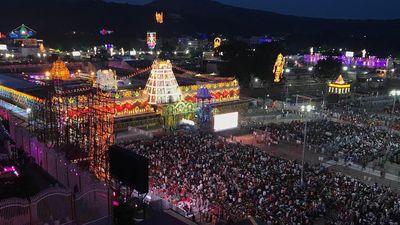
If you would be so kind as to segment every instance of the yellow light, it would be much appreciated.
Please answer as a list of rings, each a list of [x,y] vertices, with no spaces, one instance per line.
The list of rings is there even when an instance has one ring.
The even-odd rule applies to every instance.
[[[13,89],[6,87],[2,85],[0,85],[0,90],[4,90],[2,91],[8,92],[14,95],[18,95],[16,96],[21,97],[28,99],[29,100],[35,101],[40,103],[44,102],[44,100],[27,94],[19,91],[17,91]]]
[[[341,84],[329,83],[328,85],[329,87],[344,88],[349,88],[352,86],[349,84]]]

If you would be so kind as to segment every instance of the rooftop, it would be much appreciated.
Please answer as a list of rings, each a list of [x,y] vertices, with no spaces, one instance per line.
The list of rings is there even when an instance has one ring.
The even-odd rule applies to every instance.
[[[0,73],[0,85],[2,85],[9,88],[31,95],[35,97],[41,98],[45,98],[47,95],[46,87],[37,84],[26,80],[23,77],[16,74],[4,73]]]
[[[183,86],[194,85],[200,83],[214,83],[226,81],[230,81],[234,80],[234,77],[222,77],[207,75],[197,74],[199,75],[191,75],[180,73],[176,73],[178,72],[174,70],[174,74],[179,86]],[[132,85],[131,87],[135,89],[138,88],[144,88],[149,77],[150,72],[143,74],[134,77],[130,79]]]
[[[36,84],[23,79],[23,78],[15,74],[1,73],[0,74],[0,84],[7,87],[20,91],[24,91],[28,89],[29,90],[30,89],[37,88],[39,85]]]

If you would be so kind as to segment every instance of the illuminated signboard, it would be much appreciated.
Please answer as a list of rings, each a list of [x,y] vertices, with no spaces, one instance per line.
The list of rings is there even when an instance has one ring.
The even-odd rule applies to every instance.
[[[147,44],[149,49],[154,49],[157,43],[157,41],[156,32],[147,32]]]
[[[354,57],[354,52],[350,51],[346,51],[345,54],[346,57]]]

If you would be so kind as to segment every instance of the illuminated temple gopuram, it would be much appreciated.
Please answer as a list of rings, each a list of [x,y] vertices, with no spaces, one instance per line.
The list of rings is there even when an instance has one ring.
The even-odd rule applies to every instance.
[[[153,126],[162,125],[168,127],[174,126],[179,123],[182,119],[196,120],[195,116],[196,110],[196,97],[198,89],[205,86],[210,92],[212,97],[213,113],[217,114],[219,113],[244,110],[248,106],[248,101],[242,101],[239,96],[240,92],[239,85],[236,79],[230,77],[226,78],[203,75],[188,75],[175,77],[173,72],[171,63],[167,61],[156,60],[153,65],[145,86],[140,86],[134,89],[119,88],[115,97],[115,127],[116,131],[121,131],[125,130],[129,127],[140,127],[147,128]]]
[[[210,95],[206,106],[212,108],[212,114],[216,114],[232,112],[242,112],[248,107],[249,100],[240,100],[240,89],[237,79],[230,77],[217,77],[209,75],[191,74],[174,75],[172,63],[167,61],[156,60],[150,68],[150,75],[141,75],[130,80],[133,84],[138,83],[138,85],[116,85],[121,83],[114,70],[100,70],[87,77],[72,75],[63,61],[57,59],[45,76],[38,76],[40,80],[31,81],[17,75],[5,75],[0,86],[0,102],[5,113],[11,113],[27,123],[30,131],[39,140],[54,146],[74,146],[87,156],[78,156],[79,160],[86,157],[90,160],[89,170],[101,179],[106,179],[106,154],[108,146],[112,144],[116,133],[126,131],[131,127],[146,129],[166,127],[174,127],[184,119],[196,122],[197,96],[199,89],[206,89]],[[76,156],[70,160],[78,160]]]
[[[57,60],[43,78],[41,84],[14,77],[9,77],[23,84],[21,87],[12,85],[13,82],[4,82],[0,87],[0,98],[4,101],[10,103],[23,110],[31,110],[30,117],[34,125],[42,124],[37,130],[47,127],[46,123],[50,123],[50,117],[58,123],[71,122],[71,126],[76,123],[71,120],[84,121],[86,115],[89,120],[89,114],[93,115],[93,110],[97,108],[99,114],[106,112],[112,115],[113,119],[109,133],[124,131],[131,127],[145,128],[160,127],[172,127],[176,125],[183,119],[196,120],[196,105],[197,93],[200,88],[207,88],[211,95],[210,103],[214,114],[241,111],[247,108],[249,101],[240,99],[240,90],[238,81],[232,77],[218,77],[209,75],[191,74],[174,74],[170,61],[156,60],[148,71],[149,75],[141,75],[130,80],[133,85],[117,85],[117,76],[113,70],[99,70],[95,75],[84,78],[76,76],[71,76],[70,72],[63,61]],[[81,132],[75,132],[59,131],[63,133],[83,134]],[[101,104],[107,110],[103,112],[97,104]],[[57,112],[56,116],[47,114]],[[57,127],[65,127],[58,124]],[[110,96],[104,98],[105,94]]]

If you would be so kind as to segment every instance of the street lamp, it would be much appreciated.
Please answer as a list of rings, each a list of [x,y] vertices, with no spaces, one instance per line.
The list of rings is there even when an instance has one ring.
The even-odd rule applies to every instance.
[[[394,113],[395,109],[395,105],[397,97],[398,96],[400,96],[400,90],[392,90],[391,92],[390,90],[389,96],[393,96],[393,101],[392,114]]]
[[[302,157],[302,161],[301,178],[301,186],[305,185],[304,184],[304,169],[305,153],[307,137],[306,135],[307,133],[307,120],[305,120],[304,132],[303,136],[304,136],[303,142]],[[302,112],[306,112],[308,113],[315,109],[316,108],[312,105],[308,104],[309,105],[303,105],[301,106],[301,110]]]
[[[267,100],[270,96],[267,92],[264,97],[264,109],[267,109],[266,104],[267,106]]]
[[[287,101],[287,99],[289,96],[289,87],[293,86],[291,85],[293,84],[286,84],[286,99]],[[286,102],[286,101],[285,101],[285,102]]]

